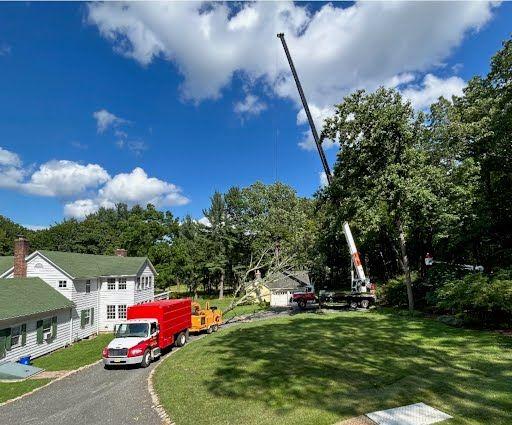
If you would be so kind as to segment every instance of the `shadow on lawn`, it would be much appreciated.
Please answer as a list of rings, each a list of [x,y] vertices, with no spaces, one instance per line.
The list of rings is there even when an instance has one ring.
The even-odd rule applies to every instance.
[[[214,375],[214,379],[206,382],[210,392],[218,396],[240,399],[253,399],[264,403],[283,415],[298,407],[315,408],[343,417],[355,416],[370,411],[423,401],[442,409],[457,417],[487,423],[512,423],[512,386],[510,370],[510,341],[491,334],[451,328],[433,321],[392,318],[376,314],[315,316],[323,320],[315,320],[308,314],[288,321],[268,323],[234,329],[227,338],[219,338],[211,349],[217,353],[222,360]]]

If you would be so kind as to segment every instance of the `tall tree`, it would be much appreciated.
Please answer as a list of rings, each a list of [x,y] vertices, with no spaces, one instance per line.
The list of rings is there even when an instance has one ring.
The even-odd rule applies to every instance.
[[[412,289],[410,260],[408,250],[408,245],[413,223],[413,214],[421,213],[425,202],[436,198],[433,192],[432,182],[426,181],[425,176],[432,176],[431,172],[425,173],[425,157],[418,148],[424,135],[423,117],[415,114],[410,104],[403,101],[399,91],[381,88],[369,94],[364,91],[359,91],[345,98],[343,102],[336,106],[335,115],[326,121],[323,135],[340,143],[340,149],[334,169],[334,180],[328,191],[331,204],[331,212],[336,218],[335,224],[341,228],[342,221],[349,220],[366,238],[383,232],[391,237],[405,280],[410,311],[415,308]]]

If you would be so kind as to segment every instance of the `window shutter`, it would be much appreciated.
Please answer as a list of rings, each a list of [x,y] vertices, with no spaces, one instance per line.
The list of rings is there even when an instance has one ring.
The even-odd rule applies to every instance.
[[[26,324],[22,324],[21,329],[21,345],[24,346],[26,345],[27,331],[27,326]]]
[[[93,325],[94,323],[94,308],[91,308],[90,311],[90,324]]]
[[[36,325],[37,329],[37,344],[42,344],[43,342],[43,322],[42,320],[38,320]]]
[[[85,310],[81,310],[81,329],[84,329],[85,327]]]
[[[57,316],[53,316],[55,317],[52,317],[52,339],[53,339],[57,337]]]

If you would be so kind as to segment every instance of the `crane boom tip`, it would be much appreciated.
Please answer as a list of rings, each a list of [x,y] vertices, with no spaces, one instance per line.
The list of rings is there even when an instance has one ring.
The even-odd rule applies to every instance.
[[[284,33],[278,33],[277,36],[279,38],[283,38],[284,37]]]

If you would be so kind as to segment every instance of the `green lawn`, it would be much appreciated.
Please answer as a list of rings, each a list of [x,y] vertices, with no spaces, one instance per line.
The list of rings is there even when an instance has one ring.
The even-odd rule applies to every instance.
[[[224,321],[228,320],[236,316],[254,313],[260,311],[266,310],[268,307],[256,304],[251,304],[247,305],[241,305],[236,307],[224,315]],[[222,310],[227,309],[231,303],[232,299],[231,297],[227,297],[222,299],[204,297],[200,297],[196,300],[204,307],[205,301],[209,301],[211,306],[215,306]]]
[[[27,381],[8,383],[0,382],[0,403],[2,403],[13,398],[17,397],[30,391],[34,389],[44,385],[50,381],[49,379],[43,379],[39,380],[25,380]]]
[[[109,333],[105,334],[101,334],[94,338],[77,342],[67,348],[61,349],[42,357],[38,358],[33,361],[33,365],[50,371],[67,370],[72,370],[93,363],[102,358],[102,350],[113,338],[112,334]]]
[[[433,320],[413,319],[387,314],[364,312],[348,312],[333,314],[301,314],[290,317],[238,325],[193,343],[169,357],[155,373],[155,387],[165,408],[177,425],[224,424],[328,424],[372,411],[423,401],[454,416],[447,424],[512,424],[512,338],[490,333],[451,328]]]

